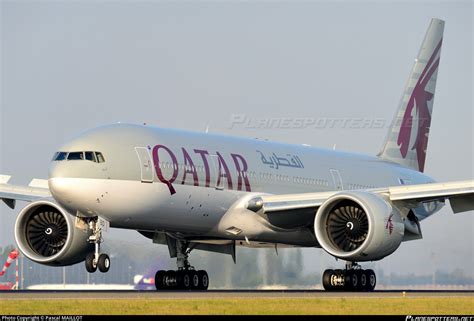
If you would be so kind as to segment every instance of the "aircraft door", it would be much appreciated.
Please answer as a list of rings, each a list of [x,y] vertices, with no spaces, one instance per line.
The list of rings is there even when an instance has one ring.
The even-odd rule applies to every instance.
[[[334,169],[330,169],[330,171],[336,190],[343,190],[343,184],[342,179],[338,170]]]
[[[143,147],[135,147],[136,153],[137,153],[140,165],[141,173],[141,182],[146,183],[152,183],[154,178],[154,173],[150,155],[147,148]]]

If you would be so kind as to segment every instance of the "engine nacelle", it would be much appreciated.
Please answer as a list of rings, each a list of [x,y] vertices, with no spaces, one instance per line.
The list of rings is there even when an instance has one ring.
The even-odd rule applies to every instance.
[[[332,196],[321,205],[316,214],[314,227],[317,239],[322,248],[333,256],[349,261],[368,261],[379,260],[395,251],[400,245],[404,235],[404,225],[399,211],[387,201],[380,196],[370,192],[360,191],[346,191]]]
[[[27,205],[20,213],[15,224],[15,238],[19,248],[23,254],[31,260],[38,263],[54,266],[62,266],[74,264],[83,261],[88,253],[93,252],[93,244],[88,243],[89,232],[86,225],[82,226],[76,226],[75,217],[53,202],[46,200],[40,200]]]

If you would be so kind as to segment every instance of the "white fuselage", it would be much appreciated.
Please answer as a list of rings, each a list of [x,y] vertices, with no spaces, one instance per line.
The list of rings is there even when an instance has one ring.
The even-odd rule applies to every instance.
[[[150,232],[157,231],[173,232],[202,237],[226,238],[219,224],[230,207],[245,194],[281,194],[377,188],[405,184],[415,184],[433,182],[431,178],[421,173],[375,157],[316,148],[302,145],[292,145],[259,140],[134,125],[117,124],[100,128],[87,132],[61,148],[62,152],[99,151],[103,154],[105,161],[101,163],[84,160],[52,161],[49,181],[50,189],[56,201],[72,213],[88,216],[99,216],[109,221],[111,226]],[[434,212],[421,209],[415,213],[421,219]],[[308,234],[300,244],[310,245],[312,239]],[[285,243],[285,236],[274,241]],[[270,228],[276,234],[286,232]]]

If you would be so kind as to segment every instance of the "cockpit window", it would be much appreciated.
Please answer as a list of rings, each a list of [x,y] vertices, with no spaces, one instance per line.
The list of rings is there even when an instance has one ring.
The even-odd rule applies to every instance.
[[[100,163],[105,162],[105,160],[102,154],[103,153],[97,152],[96,153],[97,161]]]
[[[84,158],[84,153],[82,152],[70,152],[68,155],[67,159],[70,160],[83,160]]]
[[[91,161],[97,163],[101,163],[105,162],[104,156],[101,152],[87,151],[61,152],[61,151],[56,153],[53,157],[53,161],[73,160],[86,160]]]
[[[97,162],[95,155],[95,153],[91,151],[86,151],[85,154],[85,159],[90,161]]]
[[[54,161],[61,161],[66,159],[67,155],[67,153],[65,152],[57,152],[53,158]]]

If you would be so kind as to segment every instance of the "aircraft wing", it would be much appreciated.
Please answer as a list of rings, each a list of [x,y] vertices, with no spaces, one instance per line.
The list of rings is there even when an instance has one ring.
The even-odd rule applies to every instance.
[[[419,203],[437,200],[444,200],[449,199],[453,212],[456,213],[472,210],[474,210],[474,180],[468,180],[464,181],[458,181],[443,183],[436,183],[413,185],[405,185],[388,188],[388,194],[391,201],[397,202],[412,203],[410,202]]]
[[[367,191],[387,197],[390,201],[400,203],[407,208],[414,208],[420,205],[420,203],[438,200],[443,201],[449,199],[454,213],[474,210],[474,180],[434,183],[411,185],[403,185],[384,188],[368,189]],[[249,202],[249,209],[255,211],[261,210],[265,213],[288,211],[311,208],[317,209],[324,201],[342,191],[332,191],[330,192],[304,193],[296,194],[272,195],[263,195]]]
[[[0,175],[0,199],[11,208],[15,208],[16,200],[31,202],[39,199],[51,197],[51,193],[50,193],[47,180],[38,179],[34,179],[30,182],[28,186],[12,185],[7,183],[11,177],[7,175]]]

